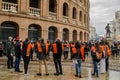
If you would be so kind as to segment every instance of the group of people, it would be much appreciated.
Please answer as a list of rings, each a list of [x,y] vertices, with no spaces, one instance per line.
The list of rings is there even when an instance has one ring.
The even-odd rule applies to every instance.
[[[101,73],[105,73],[109,68],[109,57],[111,54],[110,48],[108,42],[104,41],[98,42],[96,42],[92,44],[84,43],[77,41],[75,43],[73,42],[68,43],[67,41],[62,42],[58,39],[51,44],[48,39],[46,42],[46,44],[43,38],[38,38],[36,42],[34,42],[27,38],[26,39],[25,41],[20,40],[16,38],[17,39],[13,39],[10,35],[10,37],[8,37],[7,50],[7,55],[8,59],[7,64],[8,69],[10,69],[14,67],[15,68],[15,72],[21,72],[19,65],[20,67],[21,56],[22,56],[24,64],[24,71],[25,75],[28,75],[28,66],[31,58],[32,60],[33,58],[33,52],[35,51],[37,53],[37,57],[39,60],[39,69],[37,74],[35,75],[42,76],[42,62],[44,63],[45,67],[45,75],[47,76],[49,75],[48,70],[48,66],[46,61],[50,58],[50,54],[49,51],[52,51],[53,53],[53,61],[55,66],[56,72],[53,74],[57,76],[59,75],[63,75],[63,72],[61,62],[62,54],[64,54],[64,58],[65,60],[68,59],[68,55],[69,51],[71,56],[70,56],[73,61],[75,65],[75,77],[82,77],[82,65],[81,65],[85,60],[86,56],[88,56],[88,52],[90,51],[94,67],[94,71],[92,75],[98,77],[98,63],[100,62]],[[15,54],[15,65],[14,65],[13,64],[13,57]]]

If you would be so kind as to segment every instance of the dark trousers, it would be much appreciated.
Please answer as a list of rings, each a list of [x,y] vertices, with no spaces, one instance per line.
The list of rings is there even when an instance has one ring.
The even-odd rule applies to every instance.
[[[9,58],[8,56],[7,64],[8,69],[9,68],[13,68],[13,57],[11,56]]]
[[[25,57],[24,60],[24,68],[25,74],[27,74],[29,62],[30,62],[30,57]]]
[[[15,71],[20,71],[19,64],[20,66],[20,57],[16,57],[15,60]]]
[[[98,62],[94,61],[93,62],[94,66],[94,70],[93,74],[97,76],[98,76]]]
[[[0,57],[4,56],[3,55],[3,51],[1,49],[0,51]]]
[[[57,74],[62,73],[62,71],[61,60],[57,59],[54,59],[55,69],[56,67],[56,73],[59,73]]]
[[[64,59],[67,59],[68,57],[68,51],[64,51]]]
[[[106,67],[106,71],[110,70],[109,69],[109,57],[106,57],[105,61]]]
[[[31,50],[30,55],[30,59],[33,60],[33,50]]]

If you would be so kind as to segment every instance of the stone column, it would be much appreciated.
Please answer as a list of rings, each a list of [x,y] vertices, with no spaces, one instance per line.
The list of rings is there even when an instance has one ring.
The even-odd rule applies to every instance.
[[[0,12],[2,9],[2,0],[0,0]]]
[[[71,0],[68,8],[68,13],[69,19],[69,23],[72,23],[72,9]]]
[[[73,41],[73,32],[71,31],[69,31],[69,41]]]
[[[41,12],[42,10],[42,15],[43,17],[47,17],[49,14],[49,1],[47,0],[41,0],[42,2],[41,6],[42,4],[41,9],[42,9]],[[45,6],[44,7],[44,5],[45,5]]]
[[[58,39],[62,40],[62,36],[63,30],[59,25],[60,28],[58,28],[58,33],[59,35],[58,34]]]
[[[26,26],[21,26],[23,27],[19,28],[19,33],[20,39],[24,40],[23,41],[27,38],[28,38],[28,28],[24,27]],[[23,33],[24,33],[24,34],[23,35]]]
[[[57,8],[57,20],[61,21],[62,20],[62,16],[63,10],[62,0],[58,0],[57,5],[58,5]]]
[[[46,41],[48,38],[48,28],[45,27],[47,26],[42,25],[42,31],[41,38],[42,38]]]
[[[25,14],[29,14],[30,13],[30,9],[29,6],[30,8],[29,3],[30,0],[20,0],[20,10],[19,8],[20,13]]]

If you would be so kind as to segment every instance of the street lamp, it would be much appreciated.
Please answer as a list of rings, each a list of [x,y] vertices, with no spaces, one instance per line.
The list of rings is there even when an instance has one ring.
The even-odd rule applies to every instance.
[[[114,26],[114,40],[116,40],[116,28]]]

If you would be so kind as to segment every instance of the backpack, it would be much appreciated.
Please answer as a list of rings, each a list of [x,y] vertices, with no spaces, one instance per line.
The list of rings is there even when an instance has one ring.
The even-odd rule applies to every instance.
[[[3,50],[3,46],[4,45],[0,44],[0,50]]]

